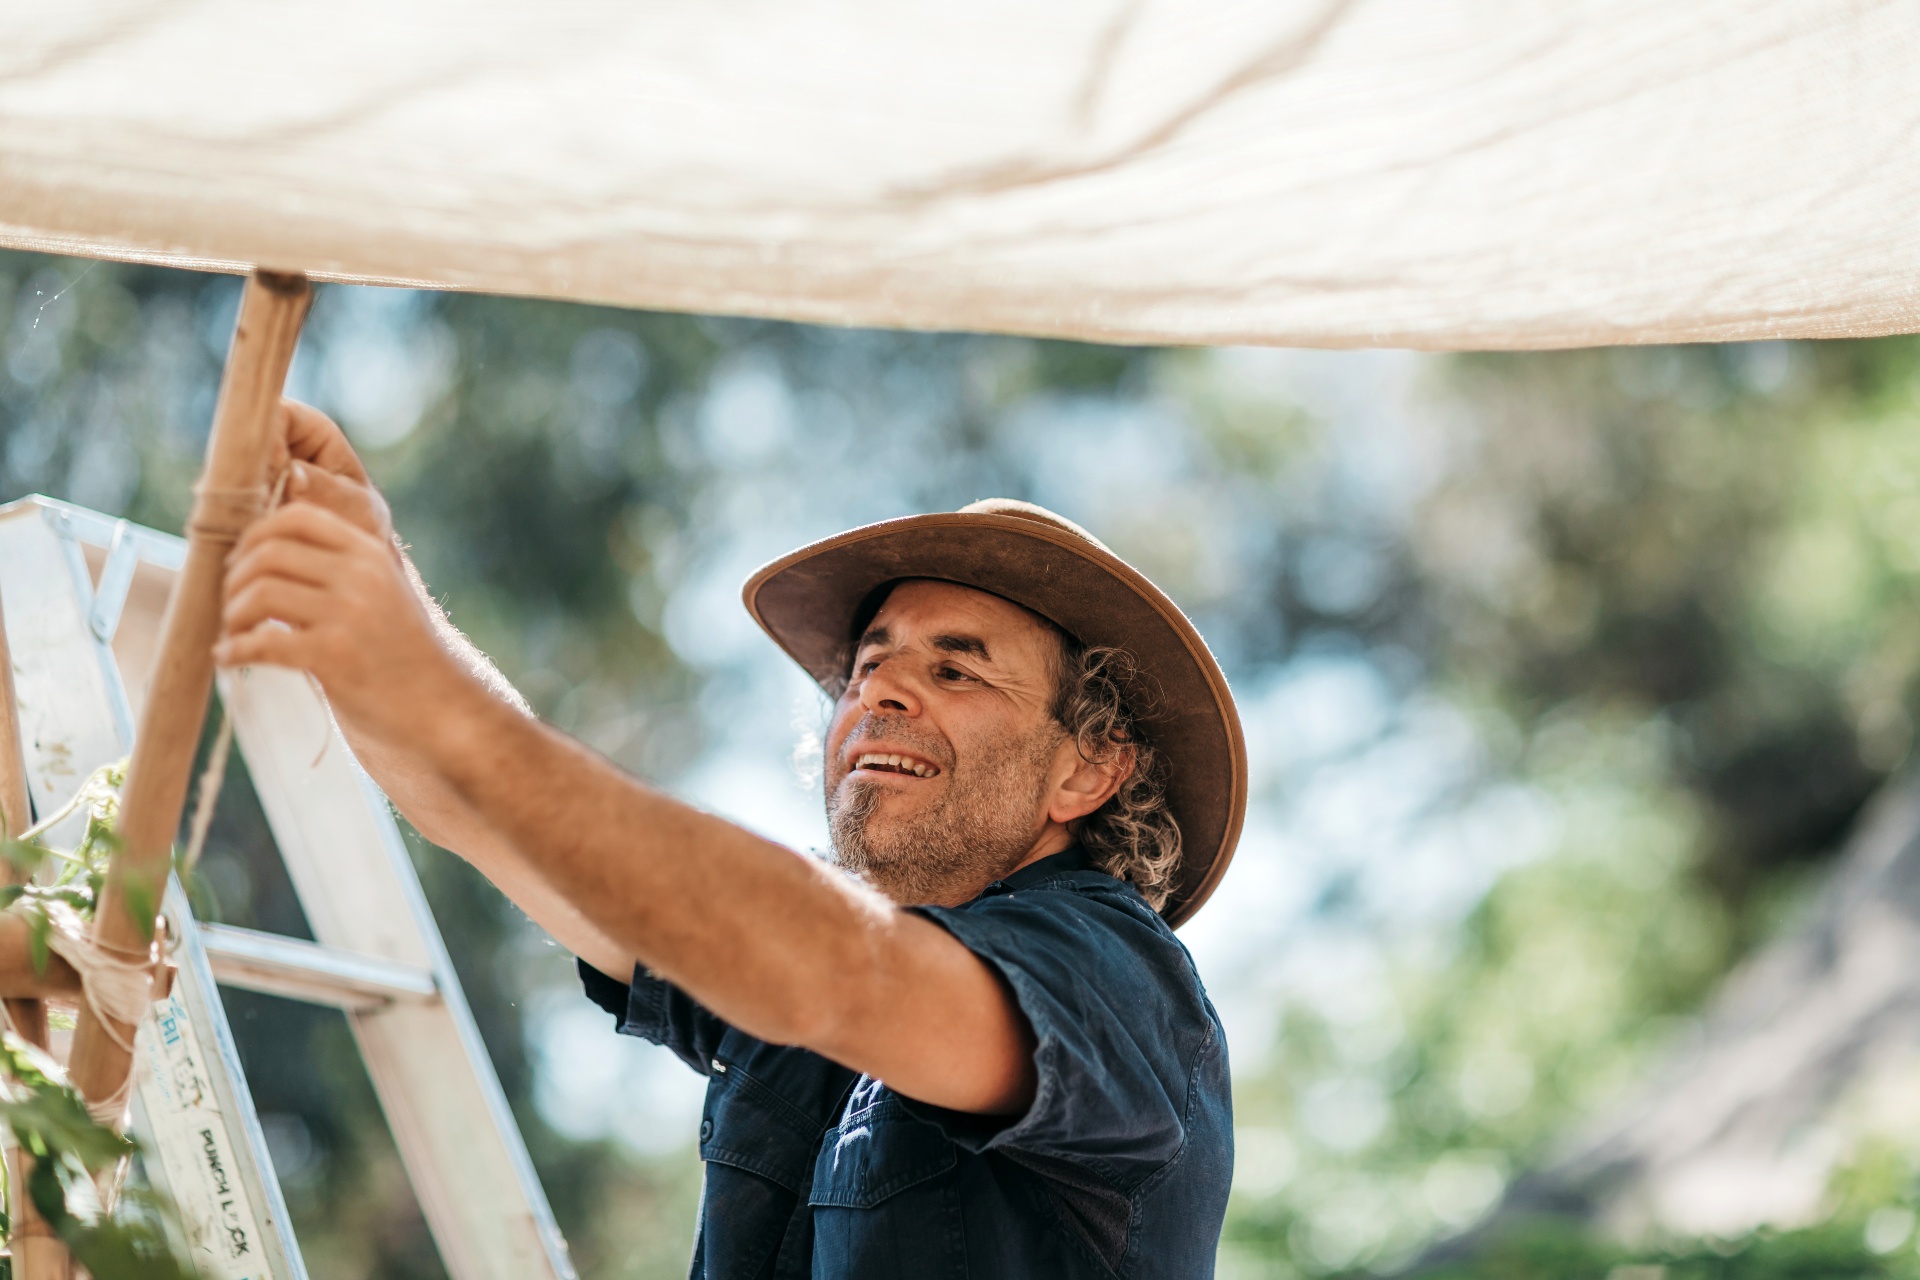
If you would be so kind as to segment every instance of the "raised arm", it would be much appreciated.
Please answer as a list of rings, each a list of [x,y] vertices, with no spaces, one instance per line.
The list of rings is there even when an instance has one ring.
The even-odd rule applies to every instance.
[[[654,791],[526,713],[457,634],[439,624],[392,540],[341,511],[329,480],[311,475],[294,483],[291,502],[256,525],[234,551],[220,661],[300,667],[315,673],[363,760],[422,832],[468,858],[526,911],[595,967],[619,976],[636,960],[677,984],[731,1024],[769,1041],[803,1045],[924,1101],[968,1112],[1016,1111],[1032,1093],[1029,1030],[993,971],[943,930],[816,862]]]
[[[625,974],[633,958],[552,889],[452,786],[418,757],[366,732],[358,719],[336,701],[334,714],[357,757],[392,803],[425,838],[469,860],[562,945],[608,972]],[[528,704],[484,654],[446,618],[394,533],[389,508],[336,423],[312,407],[285,400],[280,420],[291,465],[285,500],[321,507],[385,545],[411,589],[411,606],[424,615],[446,656],[502,705],[530,718]]]

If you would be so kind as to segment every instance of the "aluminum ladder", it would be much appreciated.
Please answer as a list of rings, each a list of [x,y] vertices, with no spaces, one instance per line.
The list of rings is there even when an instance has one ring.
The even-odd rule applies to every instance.
[[[178,979],[142,1026],[133,1126],[147,1147],[147,1176],[179,1206],[190,1254],[206,1280],[305,1280],[306,1272],[219,995],[219,984],[334,1007],[345,1012],[441,1258],[452,1280],[573,1280],[573,1268],[386,802],[352,757],[322,701],[300,673],[258,667],[218,678],[236,741],[316,942],[194,921],[177,881],[169,887],[168,914],[177,924]],[[11,650],[30,793],[36,812],[53,812],[100,766],[127,756],[154,659],[162,613],[186,546],[181,539],[37,495],[0,507],[0,606]],[[56,843],[78,835],[70,829],[51,833]]]

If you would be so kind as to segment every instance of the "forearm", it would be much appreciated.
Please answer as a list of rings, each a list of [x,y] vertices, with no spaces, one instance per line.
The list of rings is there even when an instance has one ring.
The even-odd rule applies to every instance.
[[[570,951],[608,974],[623,977],[630,971],[635,957],[606,936],[539,874],[417,751],[396,747],[365,731],[350,714],[337,715],[342,729],[357,757],[399,812],[428,840],[468,860],[525,913]],[[410,558],[396,543],[396,553],[417,598],[432,621],[436,636],[457,667],[503,706],[531,719],[528,703],[478,647],[454,625],[430,593]]]
[[[877,946],[893,925],[894,908],[831,869],[646,787],[572,739],[471,693],[437,723],[429,754],[447,784],[521,857],[532,873],[622,954],[673,981],[737,1027],[776,1042],[829,1039],[823,998],[865,967],[859,953]]]
[[[478,815],[414,749],[392,745],[367,731],[350,712],[336,707],[336,719],[359,760],[397,809],[428,839],[474,860],[475,851],[486,861],[487,845],[499,843]],[[438,641],[455,665],[504,705],[531,716],[529,705],[492,662],[456,627],[429,592],[420,573],[396,537],[392,548],[416,599],[429,618]]]
[[[564,735],[475,694],[436,724],[428,752],[451,784],[610,945],[677,985],[726,1022],[769,1042],[802,1045],[924,1101],[968,1111],[1016,1110],[1032,1095],[1031,1033],[993,971],[937,926],[852,881],[839,871],[653,791]]]

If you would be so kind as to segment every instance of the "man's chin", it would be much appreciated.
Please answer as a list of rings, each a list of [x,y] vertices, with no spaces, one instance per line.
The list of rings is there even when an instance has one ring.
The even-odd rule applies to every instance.
[[[879,813],[869,815],[857,838],[857,859],[868,867],[882,867],[903,861],[913,857],[910,824],[898,819],[889,822]]]

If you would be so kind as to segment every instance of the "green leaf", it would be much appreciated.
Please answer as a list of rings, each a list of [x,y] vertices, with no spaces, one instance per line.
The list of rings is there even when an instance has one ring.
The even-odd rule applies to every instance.
[[[45,894],[46,898],[63,902],[79,911],[91,909],[94,900],[83,890],[70,888],[54,889]]]
[[[30,959],[35,973],[45,975],[50,962],[50,940],[52,929],[51,922],[44,908],[37,906],[22,913],[28,922]]]
[[[25,1100],[0,1103],[0,1117],[22,1141],[45,1153],[70,1158],[87,1171],[96,1172],[135,1152],[133,1141],[94,1121],[75,1092],[63,1086],[30,1092]]]
[[[0,858],[27,878],[35,874],[46,859],[47,851],[44,846],[9,838],[0,839]]]
[[[195,1272],[187,1268],[173,1255],[164,1231],[151,1224],[132,1224],[109,1220],[96,1225],[70,1228],[61,1232],[74,1256],[96,1280],[194,1280]]]
[[[29,1197],[43,1218],[57,1228],[70,1218],[66,1204],[65,1190],[59,1178],[55,1162],[45,1158],[40,1158],[35,1161],[26,1181]]]

